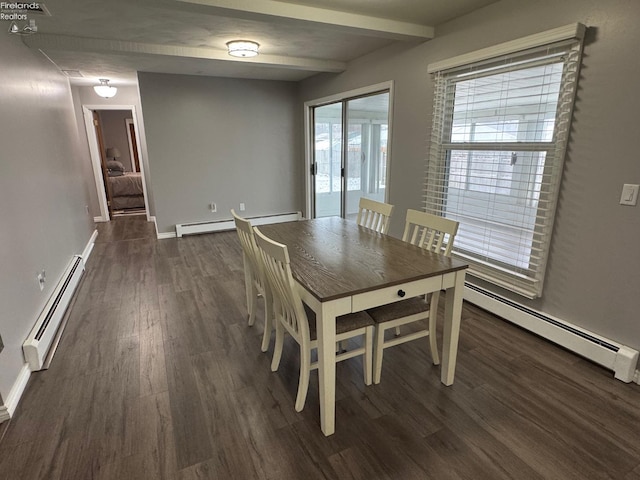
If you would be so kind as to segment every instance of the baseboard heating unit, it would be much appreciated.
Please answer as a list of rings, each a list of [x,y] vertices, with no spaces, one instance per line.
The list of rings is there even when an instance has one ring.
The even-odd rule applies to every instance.
[[[564,321],[551,317],[471,284],[465,283],[464,299],[496,315],[590,360],[614,372],[617,379],[627,383],[634,381],[639,355],[638,351],[604,338]]]
[[[29,335],[23,344],[23,353],[31,371],[37,371],[48,367],[48,362],[55,351],[60,335],[64,326],[65,313],[71,301],[84,272],[84,262],[81,256],[74,256],[48,301]]]
[[[220,231],[231,230],[235,229],[235,223],[233,219],[216,221],[179,224],[176,224],[176,236],[179,237],[190,234],[209,233]],[[301,220],[301,212],[294,212],[292,213],[287,213],[252,217],[248,217],[253,226],[276,223]]]

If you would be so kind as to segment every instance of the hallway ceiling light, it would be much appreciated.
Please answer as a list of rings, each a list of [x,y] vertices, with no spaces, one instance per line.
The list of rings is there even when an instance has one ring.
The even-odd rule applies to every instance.
[[[246,40],[234,40],[236,41],[231,41],[226,44],[228,48],[228,54],[235,57],[247,58],[257,56],[258,52],[259,44],[255,42]]]
[[[109,79],[99,79],[100,83],[101,84],[93,87],[97,95],[104,98],[110,98],[116,95],[118,89],[109,85]]]

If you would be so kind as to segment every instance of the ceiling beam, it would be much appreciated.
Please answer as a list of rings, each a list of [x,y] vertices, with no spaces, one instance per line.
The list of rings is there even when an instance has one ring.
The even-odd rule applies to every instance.
[[[320,25],[324,28],[331,27],[346,33],[398,40],[428,40],[434,38],[434,28],[429,26],[334,10],[271,0],[172,0],[185,5],[205,7],[208,14],[259,21],[280,22],[304,22]]]
[[[344,62],[316,59],[262,54],[256,57],[242,59],[229,56],[226,50],[211,48],[189,47],[153,44],[90,38],[51,34],[38,34],[22,38],[24,42],[30,48],[39,49],[46,53],[48,51],[64,51],[87,52],[119,54],[136,54],[205,59],[247,63],[251,64],[309,71],[337,73],[344,71],[348,65]]]

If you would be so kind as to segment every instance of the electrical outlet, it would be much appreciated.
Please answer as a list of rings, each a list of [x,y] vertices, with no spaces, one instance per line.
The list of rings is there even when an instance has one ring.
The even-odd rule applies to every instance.
[[[217,207],[216,203],[213,202],[209,204],[210,210],[213,213],[217,212]]]
[[[245,203],[240,203],[239,207],[240,211],[245,211]]]
[[[43,268],[43,270],[37,274],[37,277],[39,284],[41,292],[44,288],[44,287],[46,280],[46,272]]]

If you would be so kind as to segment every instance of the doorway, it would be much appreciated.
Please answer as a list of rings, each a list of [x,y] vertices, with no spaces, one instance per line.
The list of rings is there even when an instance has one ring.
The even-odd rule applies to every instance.
[[[331,216],[349,217],[357,214],[359,199],[364,197],[383,202],[387,200],[387,182],[389,155],[388,143],[390,128],[391,84],[382,84],[358,91],[345,93],[335,98],[306,103],[308,128],[307,149],[309,179],[307,183],[307,210],[312,218]]]
[[[143,214],[150,220],[144,172],[144,165],[139,138],[135,106],[129,105],[97,106],[85,105],[83,111],[93,169],[100,214],[95,221],[109,221],[112,217],[120,215]]]

